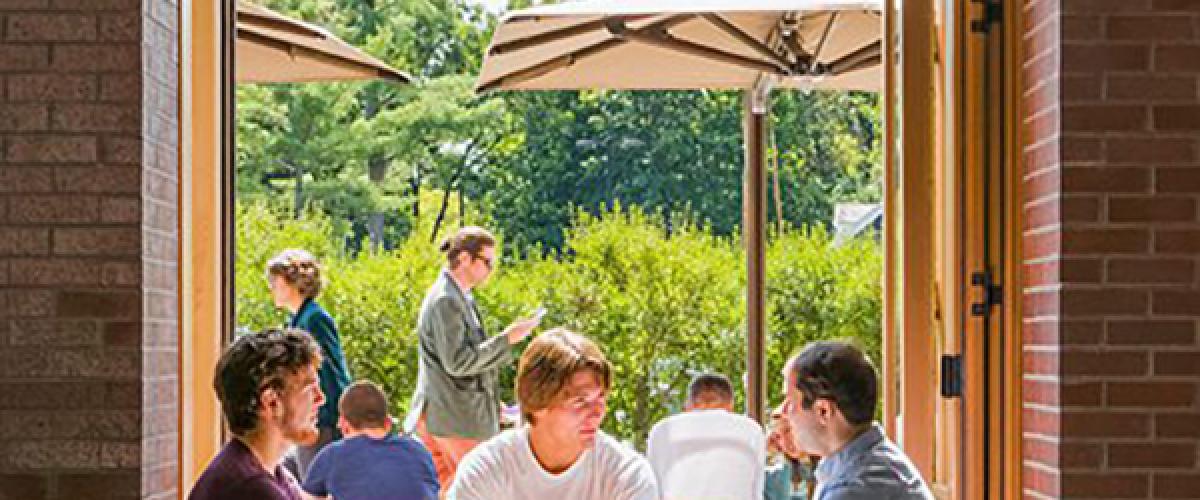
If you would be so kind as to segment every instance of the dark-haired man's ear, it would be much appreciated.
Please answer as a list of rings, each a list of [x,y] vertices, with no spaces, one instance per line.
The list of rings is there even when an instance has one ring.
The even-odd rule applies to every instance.
[[[819,422],[823,425],[829,425],[833,420],[836,409],[831,400],[825,399],[817,399],[813,404],[812,410],[815,414]]]
[[[279,392],[273,388],[267,388],[262,391],[259,398],[261,410],[265,413],[278,414],[280,409],[281,402]]]

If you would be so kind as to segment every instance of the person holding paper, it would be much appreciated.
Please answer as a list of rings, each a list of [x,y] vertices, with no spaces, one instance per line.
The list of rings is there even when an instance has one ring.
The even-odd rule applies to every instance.
[[[496,386],[499,370],[513,361],[513,346],[526,338],[539,323],[538,316],[519,320],[508,326],[503,333],[489,337],[484,329],[481,315],[470,292],[489,278],[496,265],[496,239],[486,229],[470,226],[462,228],[442,243],[440,250],[446,255],[447,265],[429,290],[422,304],[417,323],[419,366],[415,391],[404,429],[417,434],[430,452],[441,484],[450,485],[460,461],[477,444],[499,433],[499,403]]]

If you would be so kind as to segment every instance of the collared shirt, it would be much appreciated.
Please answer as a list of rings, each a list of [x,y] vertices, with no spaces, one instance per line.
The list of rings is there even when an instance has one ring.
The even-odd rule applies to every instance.
[[[471,291],[463,286],[450,271],[449,269],[443,269],[444,275],[463,296],[468,306],[468,309],[476,329],[482,330],[482,319],[477,307],[475,300]]]
[[[873,424],[870,428],[846,444],[842,449],[820,461],[816,471],[817,489],[815,493],[816,500],[836,500],[883,499],[906,500],[911,499],[930,500],[934,498],[931,492],[915,467],[904,453],[893,443],[884,436],[882,429],[878,424]]]

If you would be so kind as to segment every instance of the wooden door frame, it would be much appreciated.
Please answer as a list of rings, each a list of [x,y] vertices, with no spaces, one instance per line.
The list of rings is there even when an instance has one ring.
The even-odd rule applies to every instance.
[[[224,337],[229,329],[229,306],[232,296],[228,268],[231,264],[230,183],[225,165],[229,159],[232,143],[227,139],[231,131],[232,65],[228,59],[233,19],[233,1],[212,2],[196,0],[179,3],[180,75],[180,214],[181,220],[180,251],[180,396],[178,493],[181,500],[223,444],[221,409],[212,388],[216,362],[222,350]]]
[[[957,441],[937,439],[959,429],[939,409],[939,348],[932,335],[904,334],[960,328],[955,322],[938,321],[939,311],[962,310],[965,294],[946,292],[962,288],[962,279],[953,277],[950,256],[960,251],[962,236],[946,216],[957,217],[950,197],[957,179],[945,158],[953,146],[945,132],[958,126],[942,103],[955,94],[956,65],[934,63],[960,46],[961,40],[944,37],[954,11],[960,23],[966,14],[952,9],[958,0],[903,1],[887,0],[884,5],[885,42],[884,133],[884,204],[887,221],[884,226],[883,423],[889,435],[899,441],[926,478],[966,478],[945,495],[954,498],[980,498],[965,492],[982,492],[982,478],[956,469],[957,457],[981,453],[976,448],[947,449]],[[228,304],[232,291],[225,277],[229,259],[228,195],[222,162],[229,152],[227,102],[232,90],[224,27],[233,26],[232,13],[222,2],[184,1],[180,3],[181,89],[180,109],[181,179],[180,312],[180,498],[221,446],[221,414],[210,384],[229,321]],[[1018,89],[1019,11],[1005,16],[1004,103],[995,102],[992,116],[1002,119],[1006,172],[1003,203],[1005,246],[999,250],[1004,262],[1004,343],[994,351],[1005,358],[988,373],[975,375],[994,388],[992,408],[1001,408],[1005,415],[1004,426],[988,430],[968,425],[964,434],[967,443],[988,441],[1001,448],[1004,467],[987,472],[990,497],[1020,491],[1020,304],[1019,281],[1020,211],[1015,118]],[[895,47],[892,33],[904,38],[904,46]],[[929,433],[929,422],[936,422],[940,432]],[[901,119],[907,139],[896,132]],[[924,168],[897,168],[900,162]]]
[[[1020,491],[1020,274],[1019,176],[1015,118],[1019,84],[1020,12],[1006,12],[987,38],[971,31],[971,22],[984,16],[981,4],[955,0],[887,1],[884,8],[885,52],[884,120],[885,124],[885,177],[883,392],[885,430],[898,441],[930,483],[941,485],[935,492],[940,498],[1008,498]],[[970,306],[983,298],[981,288],[970,284],[972,272],[991,268],[1003,289],[1003,304],[994,309],[986,340],[983,321],[970,315]],[[963,354],[963,398],[941,398],[940,354]],[[984,195],[985,162],[1002,167],[989,180],[989,194]],[[987,159],[979,138],[991,135]],[[995,40],[1003,40],[986,59],[981,56]],[[991,223],[990,236],[982,233],[985,212]],[[983,98],[985,74],[990,76],[990,96]]]

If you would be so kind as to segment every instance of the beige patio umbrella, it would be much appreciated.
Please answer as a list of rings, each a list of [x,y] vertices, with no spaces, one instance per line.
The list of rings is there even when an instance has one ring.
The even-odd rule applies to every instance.
[[[747,328],[747,412],[759,422],[764,420],[765,340],[765,183],[763,155],[769,92],[773,88],[878,90],[881,86],[882,24],[880,0],[594,0],[543,6],[513,12],[505,16],[493,35],[476,87],[481,92],[510,89],[741,89],[745,91],[745,192],[743,210],[743,227],[747,258]]]
[[[361,51],[334,36],[323,28],[288,17],[263,7],[243,2],[237,2],[235,78],[238,83],[312,82],[320,81],[361,80],[380,78],[406,83],[411,80],[408,75]]]

